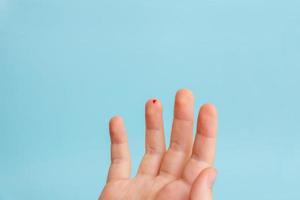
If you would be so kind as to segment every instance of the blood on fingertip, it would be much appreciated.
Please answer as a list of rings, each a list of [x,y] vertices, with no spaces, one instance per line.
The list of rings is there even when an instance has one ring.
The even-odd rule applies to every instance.
[[[152,100],[153,104],[155,104],[157,100],[155,99]]]

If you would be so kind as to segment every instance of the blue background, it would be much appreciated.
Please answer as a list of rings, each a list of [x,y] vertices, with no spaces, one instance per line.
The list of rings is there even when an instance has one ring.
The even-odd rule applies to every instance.
[[[167,138],[170,130],[174,95],[177,89],[184,87],[190,88],[195,94],[197,107],[208,101],[217,104],[220,117],[217,164],[219,175],[215,190],[216,199],[228,200],[237,199],[249,200],[258,199],[268,200],[299,199],[300,161],[299,85],[300,61],[300,0],[279,1],[273,0],[190,0],[186,1],[168,0],[89,0],[85,1],[63,0],[0,0],[0,163],[0,200],[26,199],[31,200],[96,199],[104,184],[109,163],[109,141],[107,125],[110,117],[118,113],[125,118],[133,157],[133,175],[143,154],[144,138],[144,103],[148,98],[157,97],[163,101]]]

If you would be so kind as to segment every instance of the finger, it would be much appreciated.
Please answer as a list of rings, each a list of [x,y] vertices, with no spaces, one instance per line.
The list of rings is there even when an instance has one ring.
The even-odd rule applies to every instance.
[[[191,200],[212,200],[212,190],[215,179],[217,174],[215,169],[213,168],[208,168],[201,172],[201,173],[197,178],[193,185],[192,185],[190,197]]]
[[[185,164],[188,157],[190,157],[191,152],[192,148],[193,134],[193,111],[194,99],[191,91],[186,89],[182,89],[177,92],[175,99],[174,116],[171,137],[170,146],[168,150],[163,159],[162,164],[160,170],[160,175],[170,175],[174,177],[179,177]]]
[[[215,156],[216,137],[217,127],[217,111],[214,105],[210,104],[206,104],[201,107],[201,108],[199,112],[197,126],[197,132],[194,145],[193,148],[193,156],[194,156],[200,160],[201,160],[210,164],[214,164],[213,163]]]
[[[213,165],[215,155],[217,124],[217,112],[215,107],[211,104],[206,104],[201,107],[198,115],[197,126],[197,131],[193,147],[193,150],[191,158],[188,162],[184,170],[183,175],[183,179],[190,183],[194,182],[195,178],[203,169]]]
[[[130,156],[127,137],[124,124],[122,118],[117,116],[116,116],[111,119],[109,124],[111,143],[111,164],[108,175],[108,182],[114,180],[128,179],[130,176],[130,169],[131,165],[130,160]]]
[[[161,162],[161,160],[165,152],[165,147],[164,130],[163,125],[162,106],[160,101],[156,99],[151,99],[146,103],[145,108],[146,133],[145,149],[146,151],[138,171],[138,174],[145,174],[154,176],[157,175]]]

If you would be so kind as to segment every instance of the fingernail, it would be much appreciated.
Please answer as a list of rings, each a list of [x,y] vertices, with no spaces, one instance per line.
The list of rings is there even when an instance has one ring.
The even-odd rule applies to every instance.
[[[207,182],[208,188],[211,188],[212,189],[214,185],[216,178],[217,174],[215,170],[214,172],[209,173],[207,177]]]

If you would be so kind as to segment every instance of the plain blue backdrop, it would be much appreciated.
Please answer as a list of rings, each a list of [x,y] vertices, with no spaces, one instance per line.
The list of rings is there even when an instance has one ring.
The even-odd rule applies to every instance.
[[[251,200],[255,199],[274,200],[300,199],[299,183],[300,177],[300,116],[300,93],[300,0],[294,0],[196,0],[179,1],[175,0],[41,0],[0,0],[0,200],[67,200],[96,199],[105,182],[110,157],[108,127],[109,118],[116,114],[122,115],[126,122],[133,158],[133,175],[144,152],[144,103],[148,98],[157,97],[163,101],[167,138],[171,125],[173,101],[176,90],[184,86],[194,91],[197,107],[206,102],[214,102],[219,110],[219,130],[217,164],[219,175],[215,189],[215,200]]]

